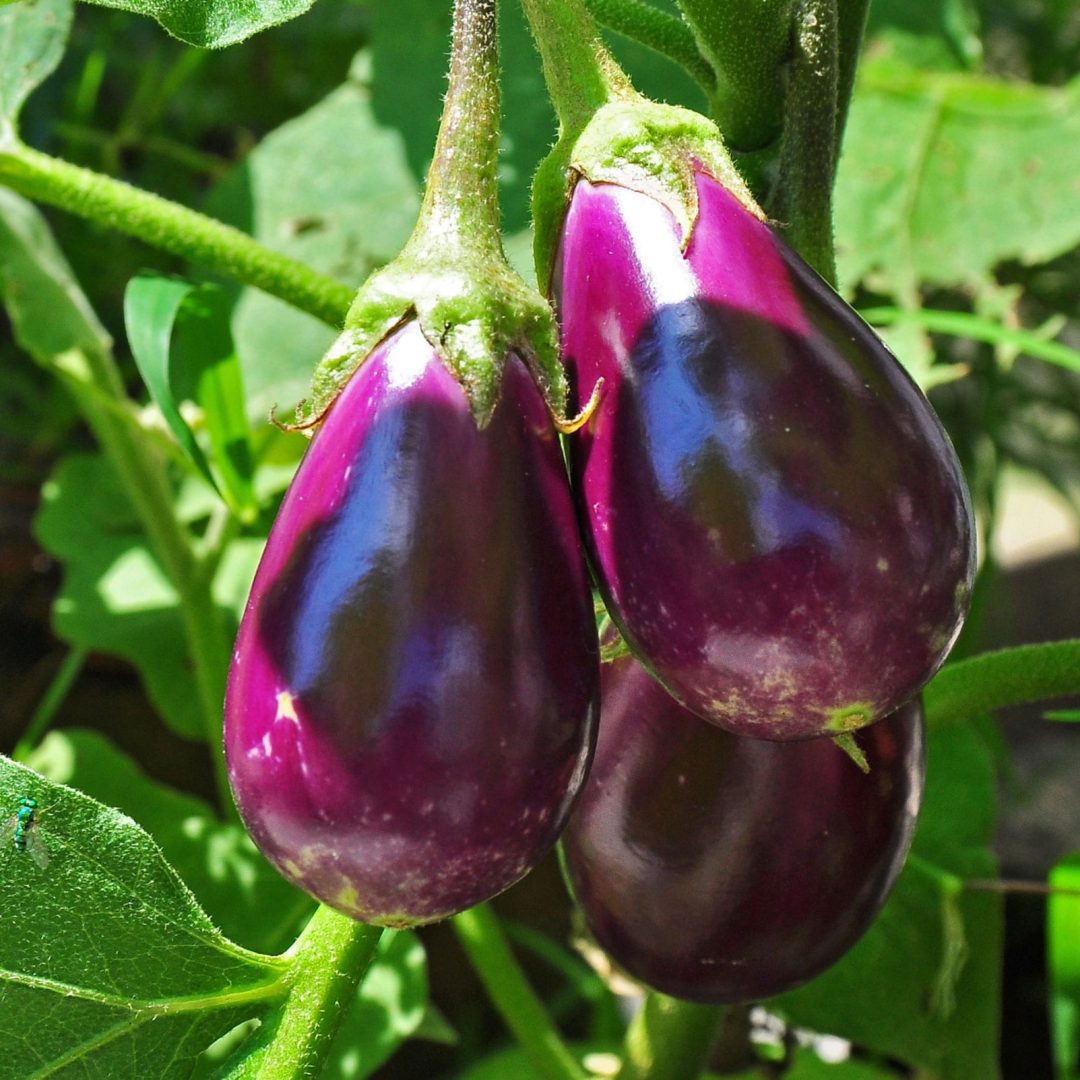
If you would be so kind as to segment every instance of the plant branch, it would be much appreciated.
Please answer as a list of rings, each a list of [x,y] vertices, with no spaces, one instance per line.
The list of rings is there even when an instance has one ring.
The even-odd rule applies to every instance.
[[[81,672],[88,653],[86,648],[74,645],[67,653],[59,665],[46,691],[31,717],[12,754],[14,760],[25,763],[29,755],[41,740]]]
[[[586,0],[586,5],[594,19],[602,25],[653,50],[683,67],[695,80],[710,100],[715,92],[716,78],[709,63],[700,52],[692,30],[680,19],[655,7],[646,0]]]
[[[0,148],[0,183],[34,200],[54,206],[139,239],[148,244],[195,262],[227,277],[258,288],[338,328],[353,296],[353,289],[261,244],[249,235],[188,208],[105,175],[68,163],[18,143]]]
[[[454,917],[453,922],[457,936],[497,1010],[527,1053],[534,1067],[548,1080],[584,1080],[584,1074],[565,1045],[542,1004],[528,983],[506,940],[496,916],[488,904],[481,904]]]
[[[86,420],[110,462],[164,572],[177,591],[179,610],[192,660],[194,681],[223,812],[235,813],[227,777],[221,743],[222,706],[231,647],[211,590],[211,581],[203,574],[192,545],[192,538],[178,518],[162,455],[138,427],[122,416],[122,409],[104,407],[98,399],[105,394],[118,405],[128,406],[120,374],[110,353],[105,350],[66,353],[52,361],[52,369],[71,389]]]
[[[601,106],[616,98],[633,98],[637,96],[626,76],[618,66],[600,39],[594,22],[582,0],[521,0],[541,55],[546,83],[564,135],[579,130]]]
[[[299,1077],[320,1077],[334,1037],[352,1002],[358,985],[373,959],[383,929],[357,922],[325,906],[320,906],[286,956],[290,966],[284,980],[288,988],[286,1000],[254,1050],[244,1048],[243,1076],[255,1080],[295,1080]]]
[[[860,315],[874,326],[885,326],[902,322],[916,323],[931,332],[983,342],[990,345],[1011,347],[1026,355],[1053,363],[1070,370],[1080,372],[1080,352],[1059,342],[1047,339],[1032,331],[1010,328],[969,313],[918,308],[876,307],[860,311]]]
[[[969,721],[991,710],[1080,693],[1080,638],[1062,641],[1021,646],[983,654],[947,665],[924,690],[924,705],[929,724],[940,725]]]
[[[649,992],[628,1029],[624,1046],[623,1064],[616,1076],[618,1080],[695,1080],[701,1075],[724,1014],[724,1007],[678,1000],[656,992]]]
[[[860,56],[870,0],[837,0],[838,30],[837,34],[838,54],[837,101],[836,116],[836,141],[838,152],[841,145],[854,86],[858,62]]]
[[[698,49],[715,74],[713,91],[710,95],[710,110],[727,144],[736,151],[752,151],[774,144],[781,132],[784,106],[783,66],[790,50],[791,0],[678,0],[680,8],[689,24]]]
[[[439,231],[466,232],[474,244],[478,232],[487,246],[500,244],[500,227],[497,194],[497,169],[500,113],[497,26],[495,0],[455,0],[449,83],[431,166],[428,173],[420,222],[435,214]]]
[[[838,49],[837,0],[798,0],[795,11],[793,47],[780,156],[779,204],[775,213],[787,226],[786,235],[797,251],[834,287],[836,276],[832,223],[832,190],[838,156],[837,102],[839,53]]]

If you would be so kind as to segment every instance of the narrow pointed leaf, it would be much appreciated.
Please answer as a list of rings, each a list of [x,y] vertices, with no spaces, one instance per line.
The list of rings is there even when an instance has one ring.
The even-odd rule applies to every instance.
[[[206,458],[189,425],[180,413],[170,369],[171,347],[173,330],[185,301],[195,291],[195,286],[185,281],[148,275],[135,277],[129,284],[125,294],[124,313],[128,339],[139,372],[166,422],[191,461],[211,486],[219,490]]]

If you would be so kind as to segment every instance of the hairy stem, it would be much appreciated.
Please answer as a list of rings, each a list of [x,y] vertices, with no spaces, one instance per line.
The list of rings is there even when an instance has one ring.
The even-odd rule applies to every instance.
[[[928,722],[935,725],[970,721],[990,710],[1080,693],[1080,638],[1062,641],[1021,646],[982,654],[946,666],[924,690],[924,704]]]
[[[0,148],[0,182],[35,201],[44,202],[124,233],[151,245],[195,262],[225,276],[260,289],[336,327],[340,326],[353,294],[353,289],[261,244],[243,232],[183,206],[110,177],[57,159],[16,142]]]
[[[870,0],[837,0],[838,30],[837,34],[838,50],[837,102],[836,121],[836,139],[838,148],[842,140],[855,81],[855,77],[865,29]]]
[[[709,99],[713,96],[717,82],[712,68],[699,50],[695,37],[689,26],[679,18],[661,10],[646,0],[586,0],[587,8],[598,23],[646,46],[683,67],[695,80]]]
[[[286,955],[290,965],[286,980],[288,995],[277,1016],[245,1064],[244,1075],[261,1080],[293,1080],[321,1075],[334,1037],[353,999],[358,985],[373,958],[383,929],[357,922],[325,906],[319,906],[301,935]]]
[[[598,36],[595,24],[582,0],[521,0],[541,54],[546,83],[564,134],[580,130],[599,107],[615,99],[636,97],[635,91]]]
[[[455,0],[449,83],[420,217],[422,231],[432,220],[436,229],[466,236],[468,243],[501,249],[497,178],[500,102],[499,95],[497,22],[495,0]]]
[[[837,106],[839,52],[837,34],[837,0],[798,0],[795,11],[793,48],[780,156],[780,196],[777,214],[787,226],[786,235],[797,251],[834,287],[836,275],[832,222],[832,190],[838,156]]]
[[[453,917],[453,924],[458,938],[498,1012],[526,1051],[535,1069],[548,1080],[584,1080],[584,1074],[566,1047],[542,1004],[530,986],[508,944],[493,910],[485,903]]]
[[[710,98],[710,108],[727,144],[736,151],[752,151],[773,144],[780,134],[784,107],[783,67],[789,50],[792,0],[678,0],[679,6],[691,28],[699,50],[715,72],[715,86]]]

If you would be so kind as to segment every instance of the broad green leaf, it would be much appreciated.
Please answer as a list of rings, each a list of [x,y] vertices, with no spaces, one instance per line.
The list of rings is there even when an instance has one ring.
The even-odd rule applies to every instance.
[[[848,123],[835,197],[837,246],[841,281],[848,290],[863,280],[911,306],[917,285],[978,286],[1002,260],[1015,259],[1028,264],[1041,263],[1073,248],[1080,240],[1080,81],[1060,89],[1001,82],[968,74],[921,72],[880,61],[864,64]]]
[[[112,348],[110,338],[98,319],[55,241],[46,221],[33,204],[0,186],[0,291],[18,344],[40,363],[47,366],[57,357],[72,350],[102,353]]]
[[[171,728],[189,739],[206,736],[197,698],[191,691],[191,666],[175,590],[149,546],[130,505],[106,460],[95,454],[75,454],[62,460],[44,487],[42,505],[34,529],[42,546],[64,563],[64,581],[53,607],[53,625],[59,635],[73,644],[122,656],[137,667],[152,703]],[[245,537],[230,543],[214,582],[214,593],[225,617],[238,618],[261,550],[262,540]]]
[[[255,34],[299,16],[311,8],[314,0],[91,0],[91,2],[153,18],[171,35],[188,44],[204,48],[220,48],[238,43]]]
[[[27,763],[53,782],[77,785],[85,794],[124,811],[150,833],[216,926],[231,940],[266,953],[280,952],[291,942],[314,901],[287,883],[262,857],[240,825],[221,822],[201,800],[150,780],[136,763],[97,732],[69,729],[50,733]],[[417,1029],[426,1014],[428,993],[425,951],[415,933],[388,931],[382,935],[377,953],[340,1028],[323,1074],[327,1079],[360,1080],[372,1073]]]
[[[941,878],[993,877],[997,871],[989,847],[996,815],[993,757],[973,726],[959,724],[930,731],[926,795],[913,850],[919,859],[910,861],[878,920],[848,954],[815,981],[770,1003],[793,1023],[839,1036],[947,1080],[991,1077],[997,1074],[1002,936],[1001,897],[985,892],[965,892],[954,898],[942,891]]]
[[[73,785],[93,798],[124,811],[150,833],[216,926],[231,940],[264,953],[279,953],[290,943],[305,914],[309,913],[313,901],[290,885],[260,854],[239,824],[222,822],[203,801],[150,780],[137,764],[99,733],[76,728],[49,733],[27,763],[53,782]]]
[[[418,937],[410,931],[383,931],[373,963],[361,981],[355,1001],[342,1022],[322,1074],[325,1080],[362,1080],[370,1075],[393,1054],[398,1047],[417,1030],[426,1013],[428,1001],[428,986],[425,951]]]
[[[98,1078],[109,1080],[121,1076],[168,1078],[189,1076],[196,1056],[207,1044],[279,997],[282,962],[243,950],[220,935],[148,835],[129,818],[72,789],[47,782],[31,770],[0,757],[0,805],[13,812],[22,796],[36,798],[38,808],[30,827],[49,852],[45,867],[9,839],[0,853],[0,977],[4,1006],[0,1013],[0,1058],[8,1075]]]
[[[1050,992],[1050,1021],[1054,1062],[1059,1080],[1071,1080],[1080,1074],[1080,895],[1080,853],[1074,853],[1057,864],[1050,873],[1049,883],[1052,888],[1071,891],[1050,894],[1047,907],[1047,951]]]
[[[256,510],[251,482],[253,466],[241,375],[229,328],[229,306],[222,292],[212,286],[197,286],[182,280],[141,274],[130,281],[125,294],[124,313],[129,342],[139,371],[162,415],[191,462],[241,519],[251,520]],[[203,411],[213,455],[213,470],[179,406],[190,399]]]
[[[875,0],[870,6],[866,31],[867,48],[876,57],[885,57],[917,68],[949,70],[968,69],[977,66],[982,54],[982,44],[978,35],[979,17],[972,0],[922,0],[914,4],[907,0]]]
[[[0,144],[13,136],[21,107],[30,93],[54,71],[63,56],[71,23],[73,5],[71,0],[21,0],[16,4],[0,6]]]
[[[272,132],[220,186],[212,198],[213,213],[253,233],[260,241],[356,286],[375,268],[395,256],[409,235],[419,206],[419,188],[406,163],[401,135],[375,121],[365,80],[365,60],[360,56],[349,80],[315,107]],[[234,309],[233,330],[247,392],[248,416],[262,423],[274,404],[284,413],[307,393],[313,368],[333,338],[335,332],[317,320],[255,290],[245,290]]]

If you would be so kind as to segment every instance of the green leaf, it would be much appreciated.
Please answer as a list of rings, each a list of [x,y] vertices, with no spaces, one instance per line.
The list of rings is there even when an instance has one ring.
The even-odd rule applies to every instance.
[[[73,6],[71,0],[22,0],[18,3],[0,7],[0,144],[14,136],[19,113],[29,94],[54,71],[63,56],[71,23]]]
[[[1080,710],[1054,710],[1044,713],[1044,719],[1057,722],[1076,723],[1080,723]]]
[[[1080,896],[1074,894],[1080,888],[1080,853],[1074,853],[1059,862],[1050,873],[1049,883],[1052,888],[1072,891],[1072,893],[1052,893],[1047,904],[1047,952],[1050,989],[1050,1018],[1053,1054],[1058,1077],[1064,1080],[1080,1075]]]
[[[171,35],[188,44],[204,48],[221,48],[238,43],[255,34],[299,16],[311,8],[314,0],[91,0],[91,2],[153,18]]]
[[[407,164],[401,135],[376,123],[365,82],[365,60],[360,57],[349,80],[312,109],[269,134],[215,192],[211,201],[212,213],[254,234],[260,241],[329,274],[357,285],[374,269],[396,255],[410,233],[419,205],[419,187]],[[272,405],[287,411],[309,390],[312,370],[335,334],[321,322],[256,290],[245,290],[234,309],[233,332],[247,391],[248,416],[263,422]]]
[[[958,70],[976,67],[982,55],[982,44],[978,35],[978,14],[971,0],[921,0],[916,5],[904,0],[874,0],[870,7],[866,32],[868,47],[875,57],[883,57],[922,69]]]
[[[418,937],[410,931],[385,931],[380,939],[375,958],[360,984],[355,1001],[342,1022],[321,1075],[327,1080],[360,1080],[371,1075],[408,1038],[418,1029],[427,1011],[428,987],[425,950]]]
[[[202,450],[186,420],[181,416],[170,376],[171,341],[173,328],[185,301],[195,289],[194,285],[184,281],[153,276],[138,276],[130,281],[124,297],[124,317],[130,347],[141,376],[168,425],[189,458],[211,486],[216,489],[217,485]]]
[[[253,464],[240,370],[229,328],[229,305],[223,293],[212,286],[196,286],[186,281],[142,274],[131,280],[125,293],[124,312],[128,338],[138,369],[169,427],[194,466],[242,520],[251,521],[256,511],[252,486]],[[216,468],[213,472],[191,428],[179,409],[186,399],[196,403],[205,418]]]
[[[109,464],[97,454],[75,454],[61,460],[42,490],[42,506],[34,525],[37,537],[45,548],[64,563],[64,581],[53,605],[53,623],[57,634],[73,644],[122,656],[138,668],[151,701],[166,723],[182,737],[203,738],[206,732],[197,697],[191,691],[191,663],[175,590],[153,552]],[[214,581],[214,594],[219,606],[238,617],[262,549],[262,540],[244,537],[230,543]]]
[[[815,1054],[812,1049],[800,1047],[796,1049],[791,1066],[783,1074],[783,1080],[897,1080],[897,1072],[867,1062],[851,1059],[834,1063],[824,1061]]]
[[[26,763],[53,782],[74,785],[93,798],[122,810],[149,832],[217,927],[231,940],[266,954],[280,952],[289,944],[314,902],[292,886],[261,856],[241,825],[222,822],[203,801],[150,780],[137,764],[98,732],[76,729],[50,732]]]
[[[38,362],[48,367],[56,357],[73,350],[101,353],[111,349],[110,338],[91,307],[41,213],[31,203],[15,193],[0,187],[0,290],[18,344]]]
[[[839,1036],[947,1080],[995,1076],[997,1070],[1003,912],[999,895],[972,891],[950,896],[941,883],[965,877],[994,877],[997,869],[989,847],[994,828],[996,796],[993,756],[973,726],[960,724],[929,733],[927,787],[913,851],[920,858],[908,864],[880,917],[861,940],[835,966],[804,987],[779,998],[771,1005],[796,1024]],[[950,905],[962,924],[959,929],[950,919]],[[966,947],[966,963],[957,963]]]
[[[281,996],[282,962],[242,950],[219,934],[149,836],[130,819],[72,789],[49,783],[30,770],[0,757],[0,805],[13,811],[24,795],[38,800],[31,828],[48,848],[50,862],[43,869],[9,840],[0,854],[0,908],[5,928],[0,937],[0,978],[4,1007],[0,1012],[0,1057],[9,1076],[75,1076],[105,1080],[119,1076],[188,1077],[196,1056],[207,1044]]]
[[[864,279],[875,289],[914,306],[916,285],[976,286],[1004,259],[1038,264],[1073,248],[1080,240],[1080,80],[1063,89],[999,82],[976,75],[921,72],[879,61],[864,65],[850,114],[835,196],[837,249],[841,281],[848,290]]]

